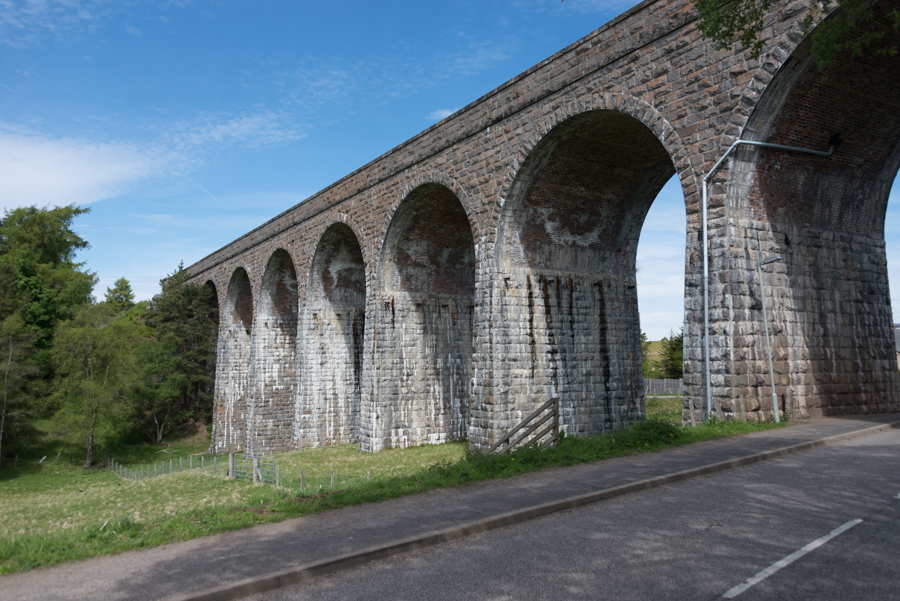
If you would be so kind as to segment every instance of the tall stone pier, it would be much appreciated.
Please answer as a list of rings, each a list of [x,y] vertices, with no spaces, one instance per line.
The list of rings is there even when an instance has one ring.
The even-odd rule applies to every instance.
[[[220,313],[214,418],[214,448],[262,453],[353,442],[370,451],[468,438],[473,448],[486,448],[541,403],[558,396],[566,434],[587,436],[609,431],[645,415],[634,259],[645,216],[665,181],[677,176],[685,199],[685,422],[707,418],[707,406],[723,418],[764,420],[773,414],[761,308],[764,289],[771,328],[778,409],[795,417],[900,411],[900,395],[887,276],[883,226],[889,191],[900,164],[900,83],[891,62],[873,53],[858,57],[843,53],[825,69],[815,65],[800,23],[807,7],[803,2],[779,3],[765,23],[766,53],[753,61],[743,49],[719,50],[700,37],[690,1],[647,0],[427,130],[189,267],[194,280],[217,291]],[[702,244],[702,185],[713,166],[739,139],[823,151],[817,154],[740,145],[708,180],[708,248]],[[900,2],[881,0],[872,26],[884,23]],[[778,253],[783,260],[765,266],[760,283],[756,263]],[[708,280],[703,282],[704,254],[709,262]]]

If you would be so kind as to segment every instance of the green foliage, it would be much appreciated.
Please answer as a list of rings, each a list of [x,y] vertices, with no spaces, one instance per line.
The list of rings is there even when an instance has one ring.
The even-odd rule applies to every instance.
[[[656,370],[659,378],[675,379],[679,379],[683,377],[683,328],[677,335],[670,331],[670,336],[663,338],[661,342],[662,348],[659,359],[656,364]]]
[[[83,264],[74,261],[77,251],[89,247],[88,243],[72,231],[71,226],[74,218],[89,211],[71,205],[49,209],[26,207],[7,211],[0,223],[0,281],[3,291],[0,295],[0,320],[15,311],[21,311],[26,324],[38,334],[40,345],[49,349],[56,324],[60,319],[70,318],[78,307],[90,301],[90,293],[97,279],[93,273],[81,271]]]
[[[131,288],[130,283],[126,278],[122,277],[115,281],[113,288],[107,288],[105,296],[105,302],[112,307],[117,312],[122,312],[131,309],[134,305],[134,294]]]
[[[211,288],[188,282],[189,276],[181,263],[176,270],[161,282],[162,291],[149,302],[147,309],[146,324],[154,331],[155,344],[164,346],[177,360],[166,359],[164,351],[145,349],[148,357],[155,358],[156,364],[152,369],[153,377],[159,379],[159,386],[145,381],[148,390],[156,389],[172,404],[171,413],[179,426],[191,421],[209,422],[211,418],[218,325],[217,300]],[[178,389],[178,396],[169,396]]]
[[[21,449],[16,448],[15,443],[21,440],[31,433],[30,420],[33,408],[29,406],[29,396],[27,388],[29,376],[37,369],[28,360],[33,351],[35,336],[27,327],[19,314],[13,313],[0,322],[0,373],[2,373],[2,396],[0,396],[0,465],[2,465],[3,451],[10,452],[6,442],[14,443],[12,450],[17,454]]]
[[[653,367],[649,357],[650,353],[650,346],[651,344],[645,332],[641,331],[642,370],[644,378],[653,378]]]
[[[54,357],[56,368],[56,395],[60,409],[58,418],[82,436],[86,448],[85,468],[91,466],[95,442],[106,441],[118,435],[128,422],[130,410],[127,392],[132,349],[136,341],[137,331],[129,319],[117,318],[113,308],[102,303],[84,307],[73,319],[60,325],[54,347]]]
[[[874,20],[874,3],[867,0],[826,0],[811,3],[803,20],[804,34],[811,34],[812,53],[821,68],[830,64],[839,52],[848,51],[854,56],[861,56],[868,48],[883,56],[895,56],[898,52],[898,47],[882,43],[890,29],[881,28]],[[725,49],[736,43],[750,50],[751,58],[759,58],[769,40],[762,37],[766,18],[776,0],[695,0],[695,6],[699,14],[698,26],[703,36],[715,42],[720,49]],[[890,14],[892,22],[891,27],[896,31],[900,31],[900,9],[892,9]],[[817,24],[821,16],[830,12],[837,5],[837,10]],[[875,26],[861,32],[864,26]]]
[[[134,351],[135,381],[132,391],[140,427],[150,441],[156,443],[161,442],[167,427],[179,407],[179,402],[190,388],[189,370],[184,356],[180,353],[180,340],[172,332],[162,334],[159,339],[145,338],[139,341]]]
[[[94,274],[82,270],[83,264],[75,261],[76,252],[88,247],[88,243],[71,230],[73,220],[89,210],[71,206],[51,208],[24,207],[6,211],[0,222],[0,321],[6,334],[16,332],[5,340],[14,347],[13,358],[9,366],[12,379],[7,380],[8,426],[1,428],[2,451],[18,453],[28,445],[27,437],[33,433],[30,422],[36,415],[48,409],[46,405],[53,374],[50,354],[57,325],[62,321],[71,318],[78,309],[90,301],[90,294],[96,279]]]

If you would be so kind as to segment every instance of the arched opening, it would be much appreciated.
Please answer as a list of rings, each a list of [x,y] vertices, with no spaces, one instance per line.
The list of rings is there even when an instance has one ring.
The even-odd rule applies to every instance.
[[[359,420],[365,317],[366,281],[365,266],[359,241],[349,226],[339,223],[328,228],[321,238],[312,262],[300,331],[300,392],[297,404],[296,429],[297,446],[301,448],[354,442],[359,440]]]
[[[218,452],[238,451],[245,448],[248,411],[247,399],[249,395],[249,376],[251,357],[251,330],[253,322],[253,311],[252,290],[248,275],[243,268],[237,268],[232,275],[227,289],[220,321],[216,367],[216,380],[213,425],[214,449]]]
[[[294,399],[296,395],[296,364],[298,297],[296,272],[292,259],[286,251],[279,249],[274,252],[268,262],[262,280],[253,332],[253,359],[251,369],[253,384],[250,412],[248,447],[255,454],[265,454],[289,450],[293,437]]]
[[[560,398],[561,422],[568,435],[588,435],[609,431],[645,415],[635,268],[636,253],[642,225],[653,199],[676,171],[668,152],[647,126],[628,114],[607,110],[587,112],[564,121],[543,138],[524,163],[504,205],[497,245],[492,314],[494,388],[491,406],[486,405],[492,430],[485,433],[483,444],[489,444],[542,403],[554,397]]]
[[[645,386],[646,416],[681,422],[683,418],[683,398],[678,398],[682,393],[678,383],[671,381],[682,379],[684,366],[682,332],[685,320],[685,236],[687,229],[686,201],[678,176],[673,176],[662,188],[653,202],[645,218],[641,231],[636,258],[636,278],[641,332],[647,336],[646,344],[642,342],[642,363]]]
[[[780,411],[799,416],[886,412],[900,409],[898,377],[885,250],[885,217],[889,195],[900,161],[900,81],[896,76],[896,61],[868,51],[858,58],[844,52],[822,70],[811,57],[809,38],[799,45],[768,87],[746,126],[743,138],[818,150],[835,149],[830,157],[766,149],[743,149],[735,157],[727,190],[733,225],[731,272],[741,275],[729,284],[733,308],[734,349],[719,396],[725,406],[749,419],[765,419],[773,414],[772,390],[768,372],[757,261],[780,254],[781,260],[762,268],[774,363],[776,400]],[[890,23],[890,2],[875,5],[876,20],[860,27],[879,27],[889,33],[883,42],[888,46],[900,44],[900,37]]]
[[[466,437],[472,372],[473,322],[475,279],[475,250],[472,230],[463,206],[453,192],[441,185],[427,183],[411,192],[397,210],[388,229],[382,250],[378,273],[379,291],[374,307],[377,317],[373,329],[373,379],[371,390],[374,405],[363,419],[362,430],[371,429],[372,435],[363,445],[364,451],[444,442]]]

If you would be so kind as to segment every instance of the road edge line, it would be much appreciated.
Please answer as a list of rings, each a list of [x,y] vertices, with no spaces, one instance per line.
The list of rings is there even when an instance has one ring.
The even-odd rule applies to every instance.
[[[895,429],[900,429],[900,421],[888,423],[712,464],[655,477],[615,487],[530,507],[377,546],[267,575],[246,579],[204,591],[167,597],[165,601],[230,601],[273,590],[375,561],[448,542],[563,511],[672,483],[741,467]]]

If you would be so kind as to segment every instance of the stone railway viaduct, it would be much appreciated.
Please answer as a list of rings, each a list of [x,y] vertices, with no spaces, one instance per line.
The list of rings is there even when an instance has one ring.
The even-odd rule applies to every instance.
[[[784,258],[765,273],[779,404],[796,416],[900,411],[884,238],[885,210],[900,158],[900,82],[893,62],[871,53],[857,59],[845,53],[823,71],[814,64],[800,26],[806,2],[781,2],[767,23],[768,52],[754,61],[742,50],[718,50],[698,34],[695,11],[687,0],[648,0],[392,150],[188,268],[195,282],[214,287],[220,310],[213,447],[262,453],[356,441],[365,452],[466,438],[483,449],[539,404],[556,395],[561,399],[562,424],[569,435],[591,435],[626,424],[645,414],[634,258],[644,217],[661,187],[675,174],[682,185],[687,217],[685,252],[685,421],[706,416],[706,365],[713,410],[727,417],[756,420],[772,416],[756,260],[778,253]],[[828,157],[743,145],[730,155],[709,182],[708,358],[704,351],[702,179],[737,139],[835,151]],[[875,7],[883,23],[898,0],[882,0]]]

